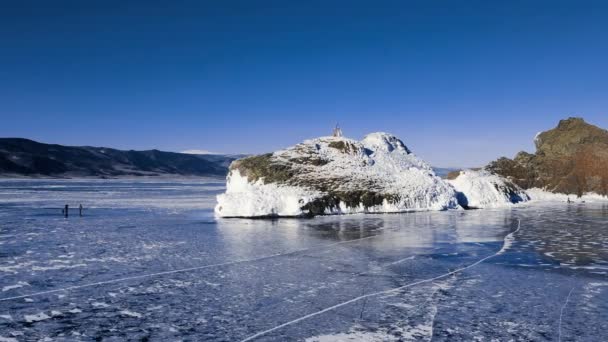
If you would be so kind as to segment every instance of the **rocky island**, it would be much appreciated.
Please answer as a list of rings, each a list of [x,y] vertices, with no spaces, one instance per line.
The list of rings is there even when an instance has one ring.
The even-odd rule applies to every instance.
[[[412,153],[400,139],[388,133],[371,133],[361,141],[345,138],[339,132],[331,136],[308,140],[289,148],[272,153],[253,156],[237,160],[231,164],[227,178],[227,188],[225,193],[218,196],[218,203],[215,209],[216,214],[221,217],[311,216],[333,214],[405,212],[423,210],[441,210],[461,208],[477,208],[514,203],[527,200],[527,195],[516,185],[497,175],[491,174],[487,171],[468,171],[450,181],[440,178],[435,174],[430,165]]]

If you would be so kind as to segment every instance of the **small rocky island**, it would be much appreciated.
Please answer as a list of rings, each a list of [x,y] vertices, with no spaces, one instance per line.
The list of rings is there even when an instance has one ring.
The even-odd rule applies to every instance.
[[[516,185],[499,176],[484,170],[478,171],[467,170],[453,180],[445,180],[436,175],[429,164],[414,155],[400,139],[388,133],[371,133],[359,142],[342,136],[338,128],[332,136],[316,138],[276,152],[239,159],[231,164],[228,176],[226,193],[219,195],[215,213],[221,217],[245,217],[310,216],[333,214],[402,212],[424,210],[441,210],[461,208],[478,208],[504,205],[527,200],[528,196]]]

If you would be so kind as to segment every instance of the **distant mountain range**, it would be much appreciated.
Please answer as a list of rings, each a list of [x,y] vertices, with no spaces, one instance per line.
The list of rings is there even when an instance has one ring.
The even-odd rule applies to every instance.
[[[65,146],[54,144],[47,144],[21,138],[0,138],[0,176],[8,177],[15,176],[44,177],[103,177],[140,176],[161,176],[165,175],[186,176],[225,176],[232,161],[245,155],[191,154],[168,152],[153,150],[137,151],[131,150],[127,151],[101,147],[79,146]]]

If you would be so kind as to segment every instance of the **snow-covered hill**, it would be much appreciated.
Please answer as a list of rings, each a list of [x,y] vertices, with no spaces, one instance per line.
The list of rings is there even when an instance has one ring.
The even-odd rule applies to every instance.
[[[323,137],[305,141],[292,147],[272,153],[240,159],[231,164],[227,182],[226,193],[219,195],[215,213],[221,217],[309,216],[329,214],[396,212],[455,209],[460,208],[456,189],[447,181],[438,177],[427,163],[416,156],[396,137],[387,133],[372,133],[360,141],[339,137]],[[503,199],[498,197],[489,199],[503,203]]]

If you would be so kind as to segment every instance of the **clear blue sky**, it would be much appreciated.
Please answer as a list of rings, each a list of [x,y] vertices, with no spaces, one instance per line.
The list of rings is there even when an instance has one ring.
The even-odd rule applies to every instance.
[[[511,156],[521,149],[533,150],[532,140],[536,132],[554,127],[559,119],[575,114],[608,128],[608,8],[605,1],[261,1],[26,1],[0,2],[0,136],[17,136],[59,144],[108,146],[117,148],[170,150],[201,149],[231,153],[254,153],[275,150],[311,137],[328,134],[338,120],[347,136],[359,139],[367,132],[386,131],[399,135],[414,152],[437,166],[478,166],[501,155]]]

